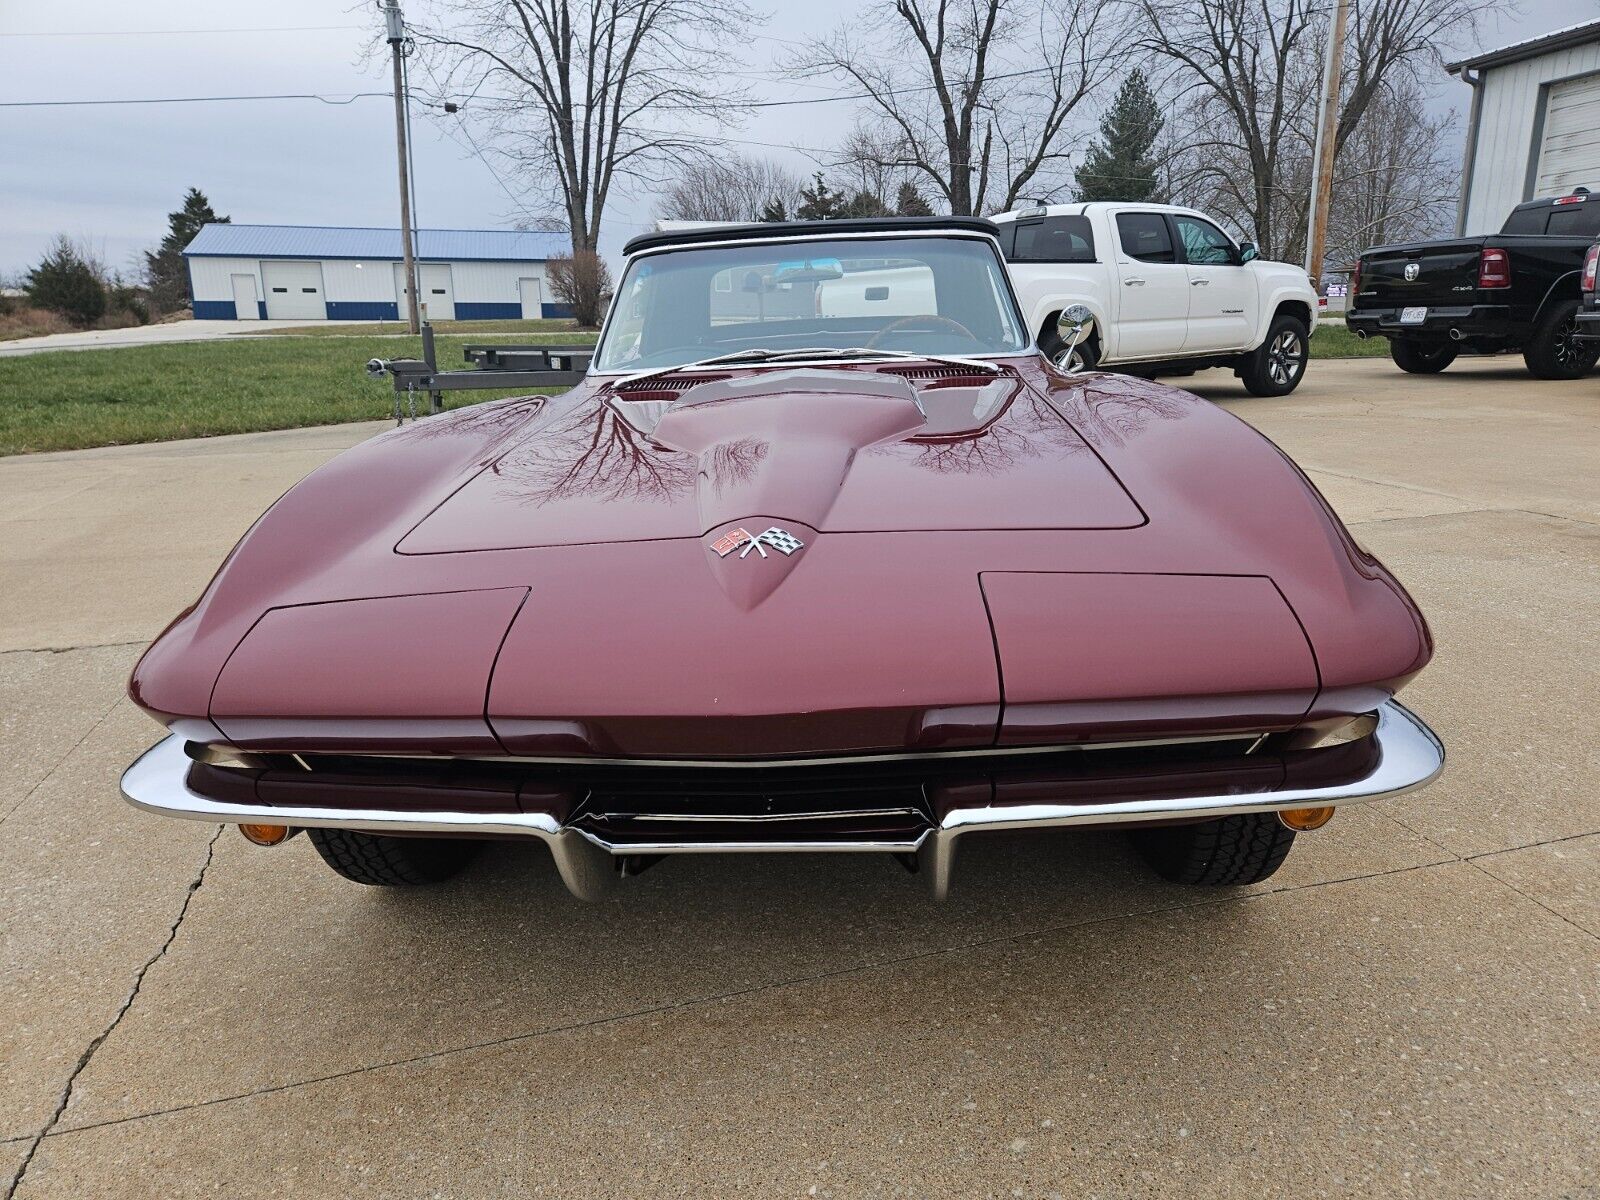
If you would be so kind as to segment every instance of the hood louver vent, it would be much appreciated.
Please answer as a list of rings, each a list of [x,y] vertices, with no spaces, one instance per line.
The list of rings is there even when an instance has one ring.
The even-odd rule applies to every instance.
[[[988,383],[996,377],[985,372],[956,365],[935,364],[924,366],[911,366],[905,367],[893,366],[880,368],[878,373],[891,375],[910,380],[938,380],[958,378],[967,379],[978,379]]]
[[[620,382],[612,386],[611,391],[620,398],[630,401],[673,399],[699,384],[724,380],[730,377],[725,374],[697,374],[693,375],[677,375]]]

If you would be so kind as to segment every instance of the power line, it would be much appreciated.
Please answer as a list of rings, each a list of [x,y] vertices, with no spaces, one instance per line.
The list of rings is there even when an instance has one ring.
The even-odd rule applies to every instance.
[[[331,105],[347,105],[360,98],[392,98],[389,93],[367,92],[352,93],[312,94],[276,94],[118,99],[22,101],[0,101],[0,108],[45,107],[64,107],[175,104],[248,101],[315,100]],[[345,99],[333,98],[344,94]]]
[[[1,32],[0,37],[15,38],[117,37],[213,35],[275,33],[368,29],[366,25],[324,25],[316,26],[229,28],[132,30],[116,31],[93,30]]]

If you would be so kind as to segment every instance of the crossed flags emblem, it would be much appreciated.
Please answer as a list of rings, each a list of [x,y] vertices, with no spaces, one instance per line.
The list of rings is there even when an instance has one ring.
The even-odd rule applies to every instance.
[[[791,555],[803,547],[804,543],[782,528],[774,526],[755,536],[742,527],[729,531],[712,543],[711,548],[723,559],[738,549],[741,558],[747,557],[753,549],[763,558],[768,557],[766,548],[770,547],[786,556]]]

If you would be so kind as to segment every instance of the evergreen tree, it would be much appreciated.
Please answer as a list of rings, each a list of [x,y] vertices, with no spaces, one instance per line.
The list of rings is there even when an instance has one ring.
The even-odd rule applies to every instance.
[[[230,217],[216,215],[206,196],[196,188],[189,188],[180,210],[168,214],[169,230],[156,251],[145,253],[151,302],[158,312],[167,313],[178,311],[187,306],[189,301],[188,279],[182,251],[206,223],[230,223]]]
[[[107,303],[106,291],[96,267],[86,254],[81,253],[64,234],[53,243],[40,263],[29,272],[25,283],[31,303],[37,307],[57,312],[80,327],[90,327],[105,314]]]
[[[901,216],[933,216],[933,210],[912,182],[906,181],[899,186],[895,207],[895,214]]]
[[[842,195],[831,191],[825,183],[821,172],[816,172],[813,178],[814,182],[812,188],[800,188],[801,203],[795,213],[797,219],[806,220],[820,220],[831,219],[841,215],[840,210],[843,200]]]
[[[1165,121],[1142,71],[1135,69],[1123,83],[1113,104],[1100,123],[1100,139],[1091,144],[1077,173],[1076,200],[1142,202],[1159,199],[1158,162],[1151,154]]]
[[[862,218],[884,217],[892,214],[881,196],[863,189],[854,194],[850,199],[839,207],[836,215],[841,217]]]
[[[779,222],[788,221],[788,217],[783,199],[779,197],[772,197],[767,201],[762,210],[760,217],[761,222]]]

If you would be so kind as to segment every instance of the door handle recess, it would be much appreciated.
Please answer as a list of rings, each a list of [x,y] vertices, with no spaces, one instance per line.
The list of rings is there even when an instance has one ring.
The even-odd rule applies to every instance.
[[[1204,286],[1208,286],[1210,281],[1207,279],[1195,279],[1190,281],[1192,286],[1197,287]]]
[[[1139,278],[1130,278],[1124,280],[1125,286],[1143,286],[1146,282],[1146,280]]]

